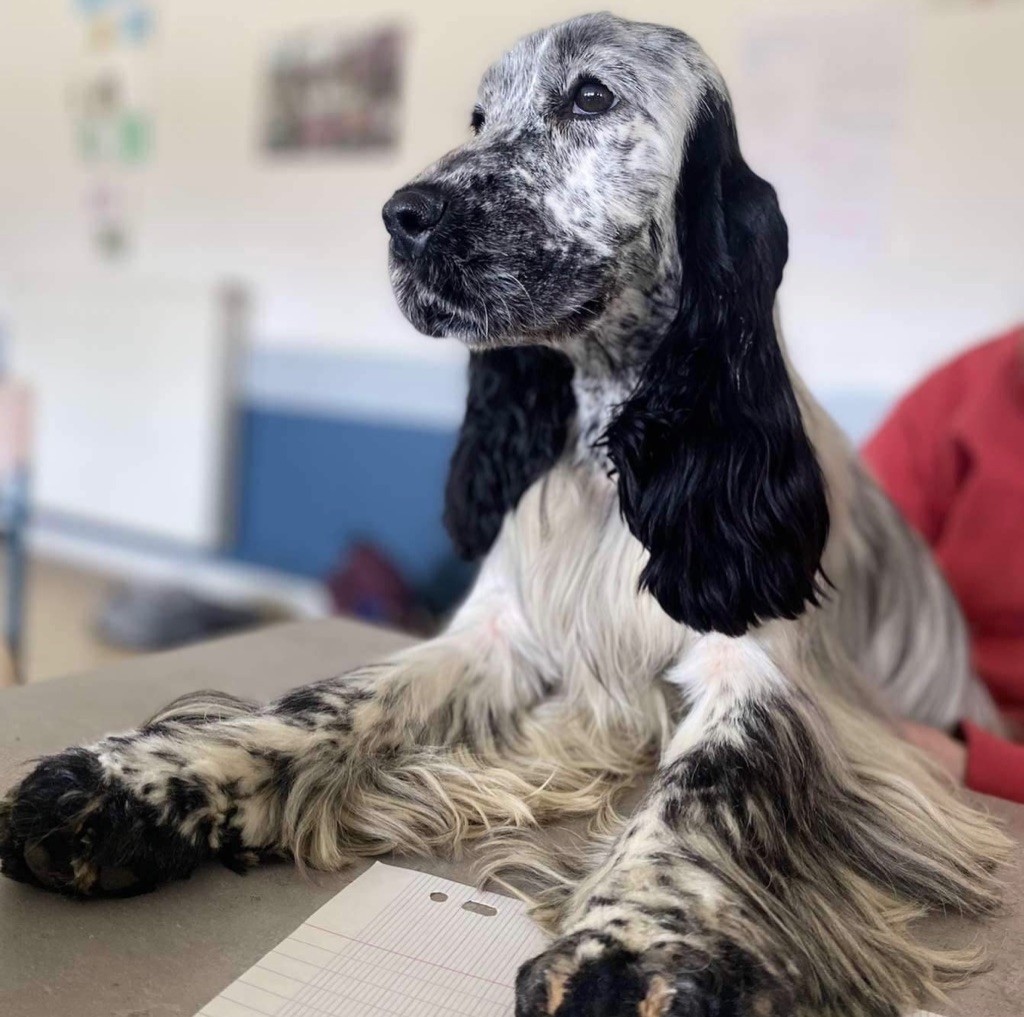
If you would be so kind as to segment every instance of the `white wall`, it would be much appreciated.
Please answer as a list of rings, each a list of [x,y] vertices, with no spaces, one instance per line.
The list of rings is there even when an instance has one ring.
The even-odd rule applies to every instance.
[[[520,33],[590,6],[567,0],[519,0],[514,4],[482,4],[477,0],[389,0],[373,5],[335,0],[163,0],[154,63],[158,151],[153,165],[141,173],[145,207],[131,264],[109,271],[204,282],[230,277],[243,279],[258,295],[257,332],[267,344],[306,343],[391,351],[403,356],[456,356],[455,349],[416,337],[395,309],[385,273],[385,239],[378,208],[395,187],[465,135],[476,82],[485,65]],[[796,236],[782,306],[796,360],[816,386],[899,386],[972,337],[1024,314],[1024,128],[1024,70],[1019,47],[1024,34],[1024,4],[921,0],[912,39],[906,131],[897,151],[894,210],[889,247],[868,264],[836,266],[800,258],[802,237]],[[81,25],[69,0],[4,3],[0,23],[0,274],[77,274],[94,264],[83,208],[83,178],[73,156],[66,93],[68,76],[81,52]],[[262,69],[267,52],[284,32],[320,22],[356,24],[393,15],[410,28],[405,133],[398,156],[267,160],[259,151]],[[692,32],[719,62],[728,78],[738,72],[743,25],[749,13],[800,8],[800,4],[725,0],[620,0],[617,13],[673,23]]]
[[[225,461],[229,442],[228,391],[231,350],[227,296],[210,287],[162,282],[152,285],[107,276],[78,283],[62,278],[56,300],[52,282],[15,285],[12,294],[13,319],[19,341],[13,350],[13,370],[40,389],[36,405],[36,446],[32,479],[35,501],[63,516],[204,549],[215,549],[225,534]]]

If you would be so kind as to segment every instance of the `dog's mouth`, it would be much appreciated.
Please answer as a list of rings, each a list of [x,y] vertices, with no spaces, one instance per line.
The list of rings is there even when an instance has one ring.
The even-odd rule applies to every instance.
[[[602,315],[610,298],[607,289],[543,313],[536,298],[508,271],[497,270],[481,273],[485,280],[488,275],[504,280],[508,285],[496,291],[470,271],[448,266],[439,280],[436,264],[411,262],[391,256],[391,280],[398,304],[404,315],[417,330],[431,338],[456,338],[474,350],[513,345],[537,344],[555,346],[588,330]]]
[[[456,338],[472,345],[478,336],[483,340],[491,333],[498,322],[491,323],[482,303],[478,308],[471,307],[462,294],[447,286],[441,286],[422,277],[424,273],[409,265],[392,257],[391,268],[392,285],[400,308],[405,316],[416,329],[431,338]]]

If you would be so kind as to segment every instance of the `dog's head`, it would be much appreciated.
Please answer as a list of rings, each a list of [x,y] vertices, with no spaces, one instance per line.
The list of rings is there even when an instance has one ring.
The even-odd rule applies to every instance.
[[[608,315],[619,316],[674,263],[675,194],[686,140],[699,116],[705,93],[717,86],[717,75],[691,39],[674,30],[598,15],[579,18],[524,38],[484,75],[472,114],[472,137],[396,193],[383,210],[390,237],[391,280],[403,311],[419,330],[433,336],[456,336],[475,348],[541,343],[556,346],[573,337],[605,329]]]
[[[577,364],[591,346],[612,365],[640,365],[635,386],[603,437],[617,476],[622,515],[650,554],[641,581],[671,616],[697,629],[737,634],[766,619],[795,617],[817,599],[816,579],[829,525],[822,475],[805,431],[773,324],[774,299],[787,257],[787,231],[773,188],[751,171],[740,154],[730,100],[717,71],[691,37],[672,29],[592,14],[527,37],[486,74],[473,116],[474,137],[399,192],[385,206],[394,287],[405,314],[424,333],[459,337],[472,348],[470,404],[449,479],[446,519],[459,550],[472,557],[488,549],[506,512],[562,452],[573,407],[571,362],[559,351],[571,350]]]

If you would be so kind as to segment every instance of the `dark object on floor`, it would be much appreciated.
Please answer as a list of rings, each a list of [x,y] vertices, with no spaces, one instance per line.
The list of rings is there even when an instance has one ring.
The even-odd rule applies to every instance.
[[[432,619],[419,604],[415,591],[389,557],[371,542],[355,542],[350,547],[337,568],[327,579],[327,585],[335,610],[339,613],[413,632],[424,632],[431,627]]]
[[[223,605],[199,597],[183,589],[142,583],[130,583],[117,588],[110,596],[95,624],[101,638],[113,645],[135,650],[153,650],[173,648],[222,634],[251,628],[265,620],[261,613],[249,608]]]
[[[444,620],[458,605],[467,593],[478,566],[464,562],[450,554],[441,561],[422,584],[417,586],[408,580],[390,556],[371,541],[359,541],[351,544],[326,582],[335,609],[338,613],[428,636],[435,634]]]

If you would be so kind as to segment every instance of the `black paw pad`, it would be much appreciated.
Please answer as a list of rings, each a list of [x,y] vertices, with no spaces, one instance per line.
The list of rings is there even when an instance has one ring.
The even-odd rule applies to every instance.
[[[0,871],[13,879],[75,896],[125,896],[150,890],[163,881],[188,874],[199,861],[202,852],[160,821],[155,811],[137,798],[118,780],[104,773],[96,754],[84,749],[72,749],[43,760],[0,804]]]
[[[566,936],[545,953],[522,966],[517,977],[515,1017],[775,1017],[793,1012],[793,996],[777,984],[772,987],[758,970],[740,963],[739,952],[725,948],[718,958],[681,944],[653,942],[648,949],[638,952],[627,949],[610,934],[587,932]]]
[[[668,981],[660,976],[649,977],[644,971],[637,955],[618,946],[606,947],[590,942],[579,949],[569,944],[539,957],[523,966],[517,979],[516,1017],[667,1017],[674,992]]]

